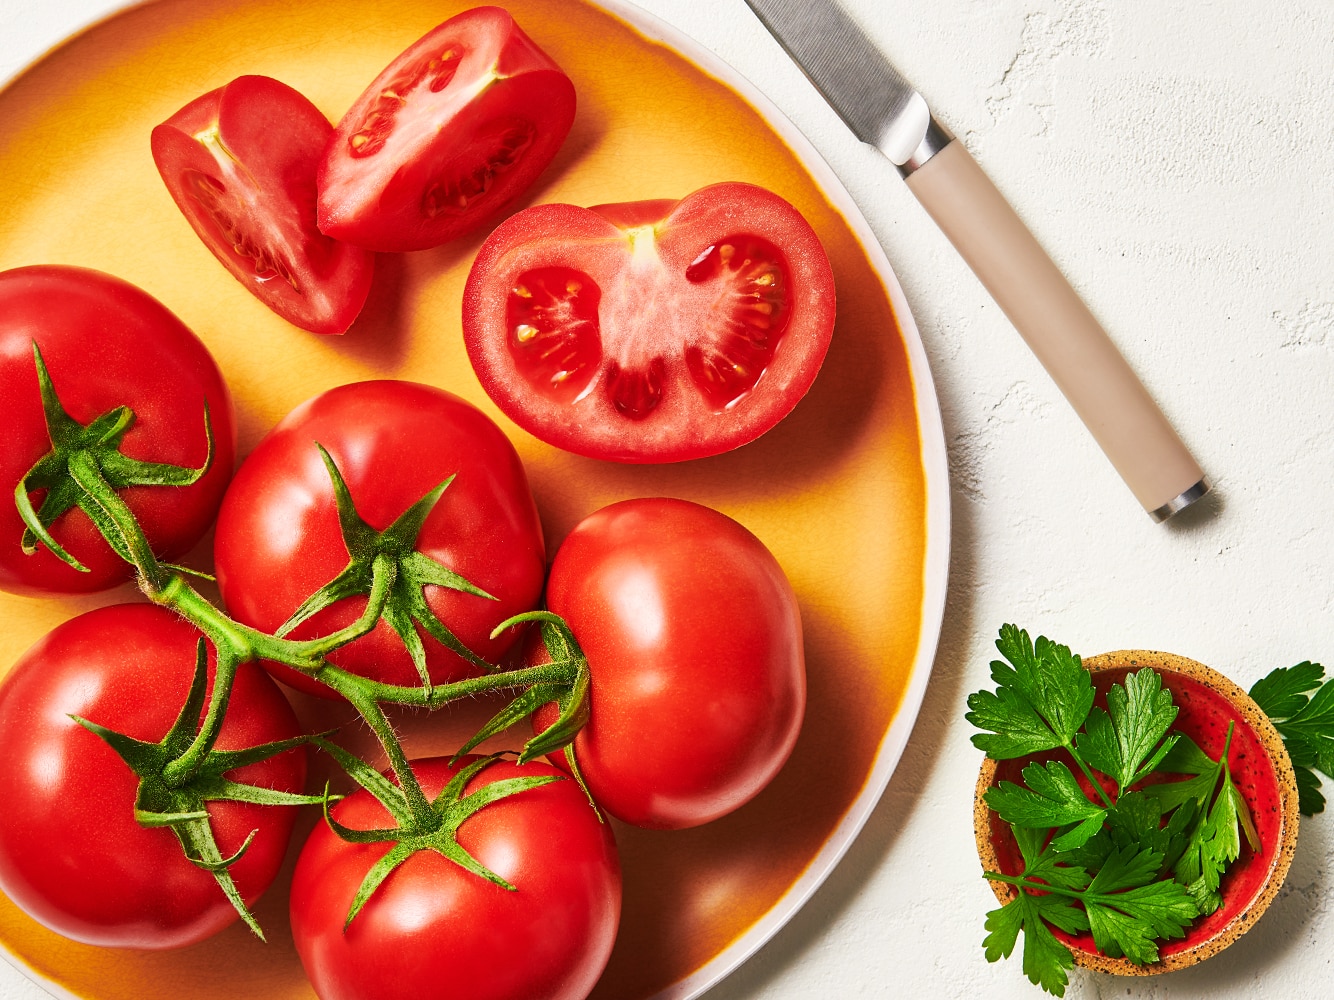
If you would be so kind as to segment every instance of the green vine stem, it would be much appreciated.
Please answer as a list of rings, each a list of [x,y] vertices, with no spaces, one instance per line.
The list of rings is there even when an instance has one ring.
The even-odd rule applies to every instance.
[[[129,462],[116,448],[135,416],[123,406],[83,427],[65,413],[35,344],[35,362],[53,448],[18,485],[14,498],[31,534],[32,550],[42,544],[76,569],[83,568],[52,539],[46,524],[74,504],[86,512],[113,550],[135,569],[140,590],[152,602],[172,609],[204,634],[217,650],[217,666],[209,704],[192,743],[165,767],[163,777],[170,784],[186,784],[209,757],[224,720],[236,672],[243,663],[264,660],[289,666],[323,683],[346,699],[374,732],[405,795],[413,823],[426,831],[437,819],[408,765],[406,754],[381,706],[389,704],[435,709],[458,700],[496,692],[521,692],[499,718],[515,721],[548,701],[568,702],[570,692],[577,691],[582,712],[588,671],[581,654],[563,656],[537,666],[502,671],[465,649],[419,600],[409,610],[431,634],[487,672],[481,675],[442,685],[432,684],[419,662],[420,686],[384,684],[344,670],[328,660],[336,650],[370,633],[384,617],[403,635],[410,625],[392,603],[407,577],[421,585],[431,583],[490,597],[412,550],[416,530],[448,486],[448,479],[411,507],[390,529],[377,533],[357,517],[342,476],[328,453],[320,448],[340,504],[340,518],[355,554],[345,578],[364,565],[369,582],[366,608],[355,622],[324,636],[298,640],[272,635],[233,620],[196,590],[187,577],[191,571],[159,561],[134,514],[118,493],[118,484],[132,473],[150,485],[189,486],[207,471],[214,452],[206,405],[203,428],[209,444],[206,465],[196,470]],[[61,504],[47,516],[49,501],[34,512],[28,492],[36,488],[61,493]],[[498,626],[497,632],[531,619],[557,619],[544,611],[514,617]],[[315,598],[326,604],[335,597],[336,580]],[[562,621],[566,649],[578,647]],[[414,633],[403,638],[412,653],[413,646]]]

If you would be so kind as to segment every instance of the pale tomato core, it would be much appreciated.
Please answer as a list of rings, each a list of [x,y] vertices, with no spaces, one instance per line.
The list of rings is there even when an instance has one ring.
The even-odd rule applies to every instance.
[[[714,411],[725,411],[752,390],[772,360],[791,315],[791,302],[782,255],[772,243],[754,235],[736,234],[705,248],[684,271],[685,280],[701,292],[700,328],[683,332],[678,361],[683,362],[691,383]],[[604,352],[599,311],[603,293],[592,277],[576,268],[549,265],[521,273],[506,301],[507,345],[518,370],[535,390],[560,403],[570,403],[584,395],[602,363]],[[644,354],[634,345],[621,345],[603,371],[603,390],[618,413],[631,419],[644,419],[656,409],[668,384],[668,361],[660,354]],[[674,280],[652,249],[652,226],[631,229],[633,281],[669,283]]]

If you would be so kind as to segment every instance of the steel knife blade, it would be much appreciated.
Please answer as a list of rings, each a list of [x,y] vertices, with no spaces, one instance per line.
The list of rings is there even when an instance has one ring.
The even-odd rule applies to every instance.
[[[751,9],[859,140],[880,149],[892,162],[904,169],[935,124],[939,146],[952,137],[932,118],[926,101],[869,40],[841,7],[831,2],[805,2],[801,0],[746,0]]]
[[[745,0],[755,14],[859,139],[879,149],[897,166],[909,188],[960,253],[1047,370],[1139,502],[1155,521],[1163,521],[1208,494],[1210,482],[1159,408],[1091,312],[960,142],[932,116],[927,103],[834,0]]]

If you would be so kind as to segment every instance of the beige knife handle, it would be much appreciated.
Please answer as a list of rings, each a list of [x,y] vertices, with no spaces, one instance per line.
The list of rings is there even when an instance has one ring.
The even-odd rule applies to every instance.
[[[906,183],[984,285],[1042,363],[1136,497],[1154,519],[1161,521],[1205,494],[1210,486],[1203,472],[1093,315],[961,143],[953,140],[908,174]]]

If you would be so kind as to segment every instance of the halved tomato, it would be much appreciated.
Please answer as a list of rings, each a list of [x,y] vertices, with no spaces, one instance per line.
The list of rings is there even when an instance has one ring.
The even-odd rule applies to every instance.
[[[328,235],[374,250],[405,251],[433,248],[473,229],[525,190],[557,154],[574,120],[575,88],[557,65],[498,7],[482,7],[463,12],[433,29],[397,57],[368,87],[341,120],[319,170],[319,228]]]
[[[363,249],[343,244],[321,233],[316,225],[316,171],[334,127],[308,99],[287,85],[265,76],[243,76],[194,100],[151,132],[153,158],[172,197],[208,249],[258,298],[292,324],[317,333],[344,333],[360,312],[371,286],[374,256]]]
[[[543,441],[580,454],[626,462],[668,462],[717,454],[754,440],[789,413],[810,387],[827,352],[835,317],[834,281],[829,261],[813,229],[790,203],[761,187],[734,182],[711,185],[677,201],[654,201],[584,208],[558,204],[534,206],[509,218],[490,235],[475,260],[463,294],[463,327],[468,353],[484,389],[510,418]]]

